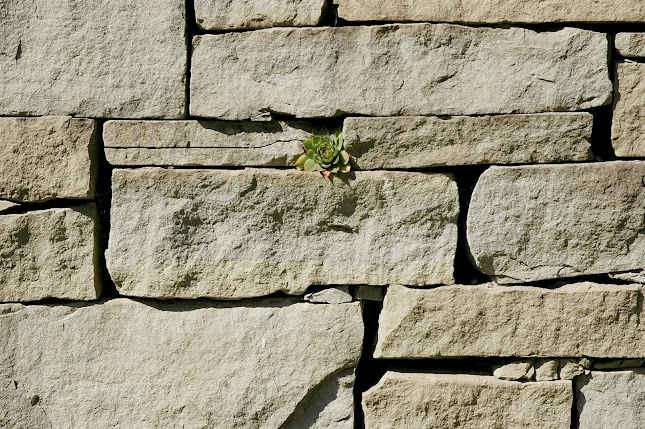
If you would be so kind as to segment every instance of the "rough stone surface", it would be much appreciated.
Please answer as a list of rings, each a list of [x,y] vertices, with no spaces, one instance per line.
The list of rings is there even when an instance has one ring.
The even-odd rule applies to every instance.
[[[35,202],[58,198],[85,198],[90,199],[94,197],[96,173],[95,121],[87,119],[78,119],[63,116],[57,117],[23,118],[0,118],[0,198],[25,202]]]
[[[629,368],[640,367],[645,363],[645,359],[622,359],[618,360],[595,361],[592,368],[600,370],[614,369]]]
[[[511,167],[492,167],[481,175],[472,195],[467,218],[467,237],[469,246],[478,268],[500,283],[509,283],[622,271],[644,268],[645,262],[645,191],[643,184],[645,173],[645,161],[617,162]]]
[[[563,380],[571,380],[580,375],[585,373],[591,367],[591,362],[587,359],[559,359],[559,378]]]
[[[352,372],[360,356],[363,330],[359,304],[316,305],[283,300],[261,301],[233,307],[212,302],[144,303],[120,298],[90,306],[70,305],[0,306],[0,410],[0,427],[6,422],[39,423],[31,427],[76,428],[136,427],[141,428],[304,428],[304,427],[353,429]]]
[[[559,360],[557,359],[535,359],[535,377],[536,381],[549,381],[556,380],[560,377],[558,376]]]
[[[615,37],[615,47],[620,54],[625,57],[645,57],[645,33],[618,33]]]
[[[435,166],[496,163],[500,164],[581,161],[592,159],[593,155],[590,148],[593,116],[587,113],[550,113],[530,115],[507,115],[464,117],[355,117],[345,119],[343,127],[346,147],[358,167],[362,169],[401,168],[419,168]]]
[[[379,321],[378,340],[375,352],[376,358],[425,358],[475,356],[517,356],[558,357],[577,356],[627,358],[645,358],[645,328],[640,324],[642,295],[642,285],[606,285],[587,282],[567,285],[556,289],[537,288],[526,286],[447,286],[427,290],[393,286],[388,288]]]
[[[617,65],[617,72],[616,95],[612,125],[612,142],[615,154],[620,157],[645,157],[645,64],[639,63],[625,63]]]
[[[19,204],[9,201],[4,200],[0,200],[0,212],[2,212],[12,208],[20,206],[19,205]]]
[[[106,121],[103,133],[106,157],[110,164],[120,166],[168,165],[173,166],[293,166],[298,158],[303,152],[302,142],[310,137],[313,127],[310,123],[302,121],[238,122],[208,121],[126,121]]]
[[[571,407],[574,400],[571,381],[535,382],[526,383],[499,380],[491,376],[387,372],[378,384],[363,394],[363,406],[366,429],[391,429],[398,428],[421,429],[454,429],[509,428],[526,429],[530,428],[555,429],[569,428],[571,423]]]
[[[533,366],[533,359],[525,359],[506,364],[500,365],[493,368],[493,375],[499,379],[512,380],[531,380],[535,374],[535,370]]]
[[[398,172],[361,172],[328,180],[316,173],[262,169],[228,170],[170,170],[158,168],[113,171],[110,241],[106,256],[109,271],[120,292],[124,295],[165,298],[239,298],[264,295],[279,291],[300,295],[311,285],[386,284],[398,281],[413,285],[451,284],[457,237],[458,196],[454,179],[448,175]]]
[[[579,417],[579,429],[633,428],[640,428],[645,427],[645,413],[643,407],[645,400],[645,372],[642,368],[629,371],[604,372],[592,371],[590,375],[578,377],[575,382],[577,405],[577,410]]]
[[[340,18],[350,21],[426,21],[482,24],[487,23],[530,23],[534,24],[567,22],[582,23],[623,23],[628,22],[641,23],[645,21],[645,5],[639,0],[578,0],[574,1],[562,0],[435,0],[395,0],[391,1],[371,0],[333,0],[338,6],[338,14]]]
[[[396,24],[380,26],[353,26],[333,28],[279,29],[197,36],[193,40],[190,91],[190,111],[193,116],[221,118],[229,120],[248,119],[269,111],[303,117],[325,117],[353,114],[376,116],[411,115],[459,115],[505,113],[528,113],[585,109],[609,103],[613,87],[608,74],[608,43],[606,35],[572,28],[540,33],[524,29],[477,28],[440,24]]]
[[[352,295],[349,292],[348,286],[342,286],[338,287],[324,289],[320,291],[311,293],[305,295],[304,299],[309,302],[315,303],[336,304],[351,302],[353,299]]]
[[[71,0],[5,0],[0,3],[0,82],[0,115],[66,115],[92,117],[153,117],[178,118],[186,113],[185,77],[187,62],[187,50],[185,36],[185,0],[87,0],[82,2]]]
[[[98,251],[96,247],[97,233],[95,204],[91,203],[76,208],[54,209],[29,212],[25,214],[10,214],[0,216],[0,302],[15,301],[29,301],[53,298],[80,300],[88,300],[97,299],[100,294],[100,286],[98,274]]]
[[[640,270],[636,271],[620,273],[613,273],[608,276],[611,278],[630,282],[639,283],[645,283],[645,270]]]
[[[326,8],[326,0],[274,0],[257,2],[257,0],[231,0],[227,1],[213,0],[195,0],[194,5],[197,23],[201,29],[206,30],[252,29],[281,26],[314,26],[319,23]]]

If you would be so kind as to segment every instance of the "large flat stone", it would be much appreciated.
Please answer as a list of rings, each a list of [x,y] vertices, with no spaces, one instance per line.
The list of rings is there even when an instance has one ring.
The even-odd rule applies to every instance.
[[[19,422],[17,426],[64,428],[100,428],[115,427],[148,428],[334,428],[353,429],[353,371],[360,357],[363,329],[359,304],[318,305],[282,300],[260,301],[233,306],[204,301],[164,304],[115,299],[88,306],[75,304],[43,306],[1,305],[0,315],[0,422]]]
[[[615,37],[615,47],[620,54],[625,57],[645,57],[645,33],[618,33]]]
[[[361,114],[374,116],[411,115],[457,115],[581,110],[610,103],[612,90],[608,69],[608,40],[605,34],[570,28],[559,31],[539,33],[524,29],[476,28],[442,24],[397,24],[378,26],[354,26],[333,28],[279,29],[197,36],[193,40],[190,113],[195,117],[215,117],[230,120],[245,119],[271,112],[307,117],[327,117],[348,114]]]
[[[186,108],[185,78],[187,63],[185,0],[89,0],[80,2],[73,0],[5,0],[0,3],[0,83],[0,115],[66,115],[92,117],[178,118],[185,114]]]
[[[37,202],[57,198],[83,198],[90,199],[94,197],[96,173],[95,121],[87,119],[76,119],[62,116],[58,117],[24,118],[0,118],[0,198],[23,202]]]
[[[616,97],[612,125],[612,143],[616,155],[620,157],[645,157],[645,64],[639,63],[621,63],[617,67]]]
[[[511,428],[560,429],[569,428],[571,424],[571,407],[574,399],[571,381],[532,382],[526,383],[499,380],[491,376],[387,372],[378,384],[363,394],[363,405],[366,429],[402,428],[417,429],[452,429]]]
[[[641,323],[642,285],[609,285],[589,283],[577,283],[554,289],[549,289],[524,286],[449,286],[430,289],[413,289],[400,286],[389,286],[379,320],[378,342],[375,351],[376,358],[436,358],[478,356],[520,357],[524,356],[555,357],[586,356],[604,358],[645,358],[645,328]]]
[[[103,134],[106,158],[110,164],[120,166],[170,165],[175,166],[294,166],[298,157],[304,152],[302,142],[310,137],[313,127],[310,123],[302,121],[238,122],[212,121],[131,121],[106,121]]]
[[[264,295],[279,291],[302,295],[309,285],[378,284],[401,283],[416,285],[453,283],[453,267],[457,238],[458,195],[455,181],[449,175],[399,172],[361,172],[328,180],[317,173],[266,169],[216,170],[143,168],[134,170],[114,170],[112,180],[113,189],[109,248],[106,253],[108,269],[120,292],[125,295],[165,298],[239,298]]]
[[[581,161],[593,159],[590,146],[593,116],[587,113],[549,113],[532,115],[504,115],[463,117],[352,117],[345,119],[343,129],[347,151],[352,155],[355,163],[362,169],[399,168],[420,168],[445,165],[537,163],[544,162]]]
[[[600,163],[510,167],[491,167],[482,174],[473,192],[467,219],[467,238],[470,249],[478,268],[501,283],[525,282],[546,279],[633,270],[645,267],[645,190],[642,183],[645,172],[645,162],[636,161],[626,162],[617,161]]]
[[[98,298],[101,291],[98,272],[98,251],[96,242],[98,236],[95,204],[91,203],[72,209],[51,209],[20,214],[0,215],[0,302],[15,301],[30,301],[48,298],[56,298],[76,300],[90,300]]]

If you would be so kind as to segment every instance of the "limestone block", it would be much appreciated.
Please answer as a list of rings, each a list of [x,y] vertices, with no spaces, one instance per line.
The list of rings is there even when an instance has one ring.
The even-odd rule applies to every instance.
[[[633,368],[642,366],[645,362],[645,359],[622,359],[618,360],[595,361],[593,364],[593,369],[603,370],[612,369]]]
[[[303,152],[302,142],[310,137],[314,126],[304,121],[237,122],[209,121],[142,121],[127,120],[106,122],[103,133],[106,157],[110,164],[118,166],[144,166],[148,165],[161,166],[292,166]]]
[[[52,209],[0,216],[0,302],[15,301],[31,301],[49,298],[57,298],[75,300],[90,300],[99,298],[101,290],[98,272],[98,251],[96,241],[98,237],[95,205],[91,203],[76,208]]]
[[[587,359],[559,359],[559,378],[563,380],[570,380],[588,371],[591,366],[591,362]]]
[[[493,375],[499,379],[510,380],[531,380],[535,374],[535,370],[533,364],[533,359],[524,359],[521,360],[497,366],[493,368]]]
[[[375,116],[438,115],[459,115],[582,110],[610,103],[613,88],[608,71],[608,40],[605,34],[570,28],[552,32],[536,32],[524,29],[479,28],[440,24],[395,24],[379,26],[351,26],[331,28],[278,28],[255,31],[196,36],[193,40],[190,91],[190,113],[195,116],[234,120],[251,118],[271,112],[304,117],[327,117],[351,114]]]
[[[585,282],[567,285],[556,289],[549,289],[526,286],[503,286],[489,285],[440,287],[432,289],[416,289],[399,286],[389,286],[379,320],[378,340],[374,354],[376,358],[444,358],[477,356],[524,357],[558,357],[577,356],[625,358],[645,358],[645,328],[640,324],[642,295],[642,285],[608,285]]]
[[[0,427],[6,422],[37,422],[33,427],[84,428],[130,427],[135,428],[304,428],[302,427],[353,429],[353,371],[360,356],[363,330],[359,304],[316,305],[284,300],[256,301],[234,306],[207,301],[164,303],[154,302],[144,303],[121,298],[86,306],[76,304],[58,305],[0,305],[0,410]]]
[[[398,428],[421,429],[429,428],[438,429],[525,428],[556,429],[569,428],[571,423],[571,409],[573,401],[573,389],[570,381],[537,382],[524,383],[513,381],[503,381],[491,376],[387,372],[378,384],[363,394],[363,406],[366,429],[391,429]]]
[[[623,63],[617,65],[616,101],[615,99],[612,127],[612,142],[615,154],[619,157],[645,157],[645,64],[639,63]]]
[[[120,292],[124,295],[163,298],[188,298],[205,297],[231,299],[265,295],[279,291],[302,295],[310,285],[386,284],[399,281],[412,285],[451,284],[457,239],[458,194],[454,178],[443,174],[392,172],[361,172],[328,180],[317,173],[266,169],[218,170],[142,168],[138,169],[118,169],[113,172],[110,241],[106,256],[109,271]]]
[[[620,54],[625,57],[645,57],[645,33],[618,33],[615,37],[615,47]]]
[[[590,146],[593,118],[589,113],[548,113],[529,115],[507,115],[462,117],[352,117],[345,119],[343,127],[346,147],[358,167],[362,169],[401,168],[419,168],[446,165],[534,163],[589,160],[593,158]]]
[[[180,118],[186,113],[186,76],[187,61],[185,0],[83,0],[3,0],[0,5],[1,26],[0,33],[0,115],[66,115],[92,117]]]
[[[354,299],[349,291],[348,286],[340,286],[338,287],[328,288],[321,290],[317,292],[313,292],[305,295],[304,298],[306,301],[314,303],[337,304],[350,302]]]
[[[3,212],[12,208],[18,207],[20,205],[19,204],[9,201],[4,200],[0,200],[0,212]]]
[[[491,167],[481,175],[472,195],[467,218],[467,237],[470,250],[479,269],[501,283],[523,282],[638,269],[645,266],[645,190],[642,185],[645,174],[645,162],[636,161],[626,162],[617,161],[601,163],[508,167]]]
[[[536,381],[549,381],[556,380],[560,377],[558,376],[559,360],[557,359],[535,359],[535,377]]]

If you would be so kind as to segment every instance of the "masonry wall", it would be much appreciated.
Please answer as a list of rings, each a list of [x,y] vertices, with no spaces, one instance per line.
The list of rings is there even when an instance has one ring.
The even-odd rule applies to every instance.
[[[645,129],[645,3],[640,0],[334,0],[134,0],[4,0],[0,8],[0,427],[15,428],[540,428],[645,428],[645,325],[641,320],[645,282]],[[352,171],[330,176],[295,169],[313,130],[341,128]]]

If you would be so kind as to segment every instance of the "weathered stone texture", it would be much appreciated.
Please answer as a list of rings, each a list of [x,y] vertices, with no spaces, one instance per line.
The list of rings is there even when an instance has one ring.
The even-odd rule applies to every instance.
[[[211,302],[147,303],[115,298],[96,305],[25,306],[0,305],[0,410],[0,422],[37,422],[34,427],[79,428],[133,427],[142,428],[303,428],[303,427],[353,429],[352,372],[360,356],[363,328],[359,304],[315,305],[284,300],[255,302],[233,307]],[[302,408],[311,412],[303,416]]]
[[[214,117],[231,120],[251,118],[268,111],[304,117],[324,117],[352,114],[379,116],[406,115],[461,115],[498,113],[527,113],[584,109],[610,103],[612,90],[607,63],[608,40],[605,34],[570,28],[559,31],[539,33],[525,29],[473,28],[442,24],[396,24],[396,25],[298,29],[271,29],[248,32],[198,36],[193,38],[190,114],[202,117]]]
[[[478,268],[501,283],[525,282],[546,279],[623,271],[641,268],[645,265],[645,191],[643,184],[645,173],[645,162],[616,162],[601,163],[510,167],[492,167],[482,174],[473,192],[467,219],[467,236],[470,249]]]
[[[19,204],[9,201],[4,200],[0,200],[0,212],[2,212],[12,208],[18,207],[20,205]]]
[[[577,410],[579,417],[579,429],[631,428],[640,428],[645,427],[645,414],[642,407],[645,402],[645,369],[636,369],[629,371],[601,372],[592,371],[590,375],[578,377],[575,382],[577,402]]]
[[[561,381],[524,383],[499,380],[490,376],[387,372],[378,384],[362,395],[366,429],[393,429],[398,428],[421,429],[429,428],[438,429],[479,429],[483,428],[558,429],[569,428],[571,423],[571,408],[573,401],[573,389],[570,381]]]
[[[506,364],[498,365],[493,368],[493,375],[499,379],[512,380],[531,380],[535,374],[535,369],[533,365],[533,359],[524,359]]]
[[[474,356],[517,356],[560,357],[577,356],[631,358],[645,357],[645,328],[640,324],[642,295],[642,287],[638,285],[608,285],[589,283],[576,283],[553,290],[526,286],[450,286],[421,290],[392,285],[388,289],[379,321],[378,341],[375,351],[376,358],[428,358]]]
[[[645,22],[645,5],[639,0],[493,0],[394,0],[390,1],[374,0],[333,0],[338,6],[338,14],[340,18],[350,21],[426,21],[482,24],[487,23],[530,23],[534,24],[567,22],[582,23],[624,23],[629,22],[640,23]]]
[[[112,181],[113,187],[110,240],[106,256],[109,271],[120,292],[125,295],[166,298],[192,298],[204,296],[216,298],[239,298],[264,295],[279,291],[295,294],[303,294],[309,285],[342,284],[386,284],[396,282],[419,285],[451,283],[457,238],[458,197],[455,181],[449,175],[399,172],[360,172],[327,180],[317,173],[260,169],[230,170],[169,170],[157,168],[145,168],[134,170],[114,170]]]
[[[0,3],[0,82],[0,115],[65,115],[95,117],[154,117],[177,118],[186,113],[185,77],[187,62],[187,50],[185,36],[185,0],[179,0],[87,0],[82,2],[70,0],[5,0]]]
[[[125,166],[163,165],[186,166],[293,166],[298,157],[303,153],[302,142],[310,137],[313,127],[310,123],[302,121],[238,122],[210,121],[128,121],[106,121],[103,134],[107,161],[112,165]]]
[[[473,117],[352,117],[345,119],[343,129],[347,151],[352,155],[356,165],[362,169],[397,168],[419,168],[446,165],[459,165],[497,163],[505,164],[571,161],[585,161],[593,158],[590,146],[593,116],[587,113],[548,113],[550,114],[481,116]]]
[[[612,143],[616,155],[620,157],[645,157],[645,64],[635,63],[618,64],[617,71],[616,97],[612,125]]]
[[[194,5],[197,23],[201,29],[208,30],[252,29],[281,26],[313,26],[319,23],[326,8],[326,0],[272,0],[268,1],[246,0],[231,0],[227,1],[213,0],[195,0]]]
[[[645,57],[645,33],[618,33],[615,37],[615,47],[620,54],[625,57]]]
[[[535,377],[536,381],[548,381],[557,380],[559,377],[558,373],[559,363],[559,359],[535,359]]]
[[[0,118],[0,198],[24,202],[35,202],[58,198],[85,198],[90,199],[94,197],[96,174],[96,151],[94,135],[95,122],[87,119],[75,119],[63,116],[58,117],[24,118]]]
[[[30,301],[48,298],[57,298],[79,300],[90,300],[98,298],[100,291],[97,262],[98,252],[96,248],[97,233],[96,218],[96,209],[94,204],[88,204],[74,209],[53,209],[31,212],[24,214],[10,214],[0,216],[0,302],[15,301]]]

